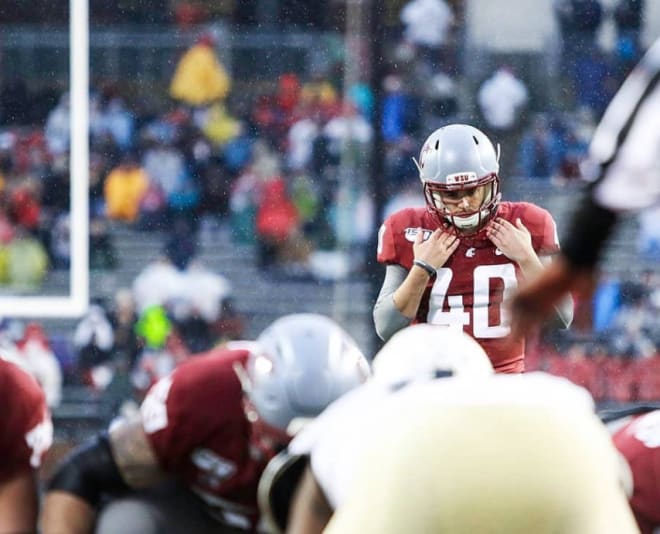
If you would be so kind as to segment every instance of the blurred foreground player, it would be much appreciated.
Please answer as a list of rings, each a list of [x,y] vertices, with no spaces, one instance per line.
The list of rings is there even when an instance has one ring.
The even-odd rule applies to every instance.
[[[642,413],[637,413],[612,420],[608,425],[612,432],[614,444],[625,460],[623,475],[630,504],[642,534],[652,534],[660,528],[660,409],[655,409]],[[644,411],[649,409],[639,406],[637,410]]]
[[[591,183],[574,216],[565,239],[560,256],[541,276],[519,291],[513,300],[513,331],[518,334],[524,334],[551,314],[553,307],[568,291],[591,292],[596,282],[598,260],[618,221],[623,214],[640,211],[658,202],[660,198],[660,167],[657,162],[660,148],[660,38],[648,50],[640,62],[633,70],[610,103],[594,134],[590,147],[588,164],[585,171]]]
[[[426,208],[412,208],[400,210],[387,218],[379,230],[378,261],[386,264],[385,276],[373,313],[376,332],[386,341],[394,332],[412,323],[424,322],[464,330],[484,348],[497,372],[518,373],[524,370],[525,339],[510,335],[509,299],[521,281],[535,277],[559,249],[554,220],[548,211],[530,202],[501,202],[499,152],[483,132],[467,124],[450,124],[437,129],[425,141],[416,163],[427,204]],[[572,324],[573,302],[568,295],[557,309],[557,316],[564,328]]]
[[[592,399],[586,391],[565,380],[541,373],[532,373],[525,375],[496,375],[479,380],[445,379],[440,387],[433,382],[411,385],[372,415],[377,423],[356,461],[357,470],[343,503],[335,512],[325,532],[329,534],[398,534],[402,532],[457,534],[626,534],[639,532],[619,480],[619,459],[607,430],[594,413]]]
[[[415,384],[429,381],[444,382],[444,378],[453,376],[472,380],[493,375],[493,369],[483,349],[466,333],[445,327],[420,324],[407,327],[395,334],[375,356],[373,378],[331,404],[324,412],[299,433],[287,449],[269,464],[260,483],[260,504],[267,513],[263,514],[278,526],[275,530],[298,534],[309,534],[322,532],[335,509],[343,504],[357,466],[356,461],[364,444],[369,441],[371,414],[390,398],[399,394]],[[283,491],[277,488],[287,477],[286,469],[296,469],[295,458],[304,458],[306,467],[291,501],[282,499],[277,495]],[[264,493],[266,483],[272,484],[266,500]],[[279,458],[286,454],[289,458],[283,460]]]
[[[0,534],[24,534],[36,532],[38,512],[38,492],[37,473],[42,457],[52,444],[53,428],[43,391],[34,378],[15,364],[0,358],[0,405],[2,409],[0,416]]]
[[[289,442],[295,426],[319,413],[332,401],[367,378],[370,366],[352,338],[332,320],[321,315],[295,314],[278,319],[260,335],[256,342],[233,348],[219,349],[191,358],[153,386],[141,406],[139,419],[110,426],[110,430],[81,447],[61,465],[50,483],[44,506],[42,525],[44,534],[88,533],[94,529],[98,533],[172,534],[245,532],[255,530],[258,524],[257,485],[263,469],[271,458]],[[94,527],[96,512],[101,512]],[[105,504],[108,495],[115,497]]]

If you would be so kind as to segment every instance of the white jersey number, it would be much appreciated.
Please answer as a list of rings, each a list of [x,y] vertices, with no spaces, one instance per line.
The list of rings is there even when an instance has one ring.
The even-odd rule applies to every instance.
[[[167,400],[172,383],[172,375],[168,375],[156,383],[151,389],[143,401],[140,410],[145,432],[149,434],[154,433],[167,427],[168,423]]]
[[[452,269],[443,267],[437,270],[437,276],[430,295],[428,318],[428,323],[448,326],[462,329],[471,324],[474,338],[498,338],[507,336],[510,331],[510,319],[508,311],[503,304],[517,287],[517,282],[514,264],[509,263],[503,264],[477,266],[473,272],[473,293],[474,297],[472,310],[465,308],[462,295],[449,295],[448,291],[453,275]],[[499,324],[489,326],[490,284],[493,279],[503,280],[504,288],[503,301],[500,305],[499,316]],[[445,301],[449,311],[444,311]]]
[[[635,438],[642,443],[648,448],[656,448],[660,447],[660,410],[657,410],[650,413],[639,418],[633,425]]]

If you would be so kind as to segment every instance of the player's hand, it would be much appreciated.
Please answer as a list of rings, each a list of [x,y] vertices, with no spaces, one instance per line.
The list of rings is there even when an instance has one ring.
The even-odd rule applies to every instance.
[[[487,236],[496,247],[508,258],[516,263],[520,263],[535,255],[532,244],[531,234],[518,217],[515,226],[507,220],[502,218],[495,218],[488,226],[486,230]]]
[[[460,242],[456,235],[445,231],[439,228],[432,233],[427,240],[423,240],[423,232],[421,228],[418,231],[413,247],[414,258],[421,260],[429,264],[436,269],[444,265],[457,248]]]

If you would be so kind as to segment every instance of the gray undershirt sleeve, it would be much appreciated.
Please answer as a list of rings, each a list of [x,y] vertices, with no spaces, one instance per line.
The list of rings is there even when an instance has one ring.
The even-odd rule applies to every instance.
[[[393,298],[393,293],[398,289],[405,279],[408,273],[406,269],[398,265],[387,265],[384,280],[379,294],[373,310],[373,318],[376,331],[378,335],[383,341],[387,341],[393,334],[409,325],[412,320],[401,313],[395,305]]]

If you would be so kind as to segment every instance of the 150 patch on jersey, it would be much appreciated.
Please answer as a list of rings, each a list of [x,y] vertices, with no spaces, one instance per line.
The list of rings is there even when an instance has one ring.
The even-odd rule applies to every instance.
[[[418,228],[406,228],[404,232],[405,239],[410,242],[415,242],[417,234],[421,230]],[[433,231],[426,229],[421,229],[423,236],[423,241],[425,241],[429,238]]]

